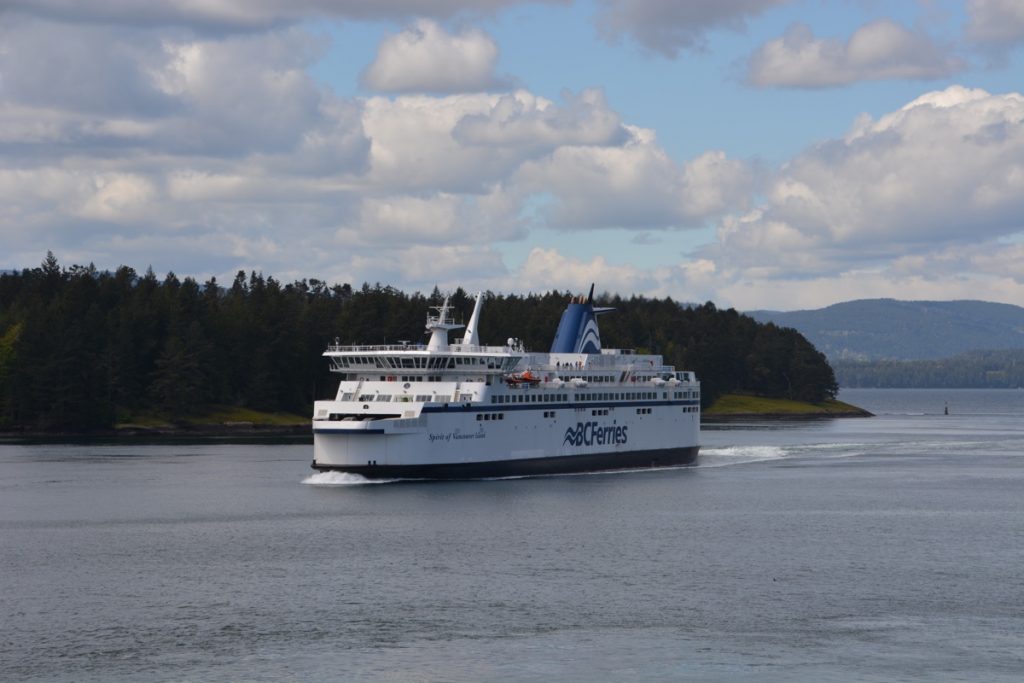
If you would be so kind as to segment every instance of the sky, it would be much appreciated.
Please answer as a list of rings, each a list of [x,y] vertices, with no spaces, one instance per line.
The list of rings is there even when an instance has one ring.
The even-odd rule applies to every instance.
[[[797,310],[861,298],[978,299],[1024,305],[1024,0],[548,0],[89,0],[5,0],[0,5],[0,270],[36,267],[51,250],[61,263],[143,269],[229,283],[239,269],[286,281],[315,278],[332,283],[381,283],[412,292],[462,288],[507,293],[596,290],[752,309]]]

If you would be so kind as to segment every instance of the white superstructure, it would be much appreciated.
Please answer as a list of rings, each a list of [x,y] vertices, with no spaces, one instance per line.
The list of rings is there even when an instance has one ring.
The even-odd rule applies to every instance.
[[[427,317],[428,345],[352,346],[331,345],[324,353],[341,379],[335,399],[314,403],[314,469],[353,472],[369,477],[455,478],[520,475],[689,464],[697,458],[700,420],[700,386],[693,374],[663,364],[662,357],[601,348],[596,316],[609,309],[594,309],[591,297],[570,303],[562,318],[550,353],[529,353],[516,338],[501,346],[480,346],[476,330],[483,298],[479,294],[463,339],[449,343],[448,332],[463,327],[453,321],[447,300]]]

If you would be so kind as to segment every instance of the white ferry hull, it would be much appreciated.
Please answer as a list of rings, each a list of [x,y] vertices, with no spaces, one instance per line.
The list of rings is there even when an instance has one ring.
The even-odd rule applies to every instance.
[[[321,423],[314,425],[314,469],[351,472],[371,478],[421,478],[442,479],[516,476],[691,465],[698,455],[699,412],[692,401],[658,405],[554,407],[548,410],[456,409],[426,413],[414,420],[379,420],[359,424]]]
[[[693,465],[697,459],[699,446],[652,450],[615,452],[500,460],[488,460],[476,462],[409,465],[331,465],[319,460],[314,461],[313,468],[320,471],[338,471],[362,475],[369,479],[465,479],[545,475]]]

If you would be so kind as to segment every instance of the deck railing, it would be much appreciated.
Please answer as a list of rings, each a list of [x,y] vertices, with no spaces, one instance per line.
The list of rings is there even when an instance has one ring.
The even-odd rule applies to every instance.
[[[393,352],[428,352],[425,344],[369,345],[350,345],[332,344],[327,347],[326,353],[370,353]],[[522,352],[513,347],[505,346],[489,346],[454,344],[450,344],[448,351],[458,353],[514,354]]]

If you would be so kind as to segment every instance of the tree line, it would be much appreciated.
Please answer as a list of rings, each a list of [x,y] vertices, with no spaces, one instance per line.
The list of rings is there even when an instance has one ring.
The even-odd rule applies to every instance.
[[[1010,350],[974,351],[943,359],[927,360],[835,361],[835,371],[841,385],[845,387],[896,388],[1017,388],[1024,387],[1024,348]]]
[[[389,286],[364,284],[359,288],[311,279],[284,284],[263,274],[239,272],[227,286],[212,278],[203,283],[170,273],[159,279],[151,269],[141,274],[126,265],[111,273],[87,266],[62,267],[50,252],[39,268],[0,274],[0,428],[65,431],[103,430],[142,413],[171,418],[197,415],[217,404],[309,415],[314,399],[332,397],[337,384],[321,355],[328,343],[370,344],[424,341],[424,315],[444,298],[441,292],[407,294]],[[740,390],[770,396],[816,401],[835,396],[837,384],[825,357],[794,329],[759,323],[731,309],[719,310],[711,303],[687,307],[671,300],[603,295],[596,303],[617,309],[600,320],[603,345],[662,354],[669,364],[698,373],[705,406],[723,393]],[[571,293],[550,292],[545,294],[509,295],[487,293],[479,329],[483,343],[499,344],[509,337],[521,338],[530,350],[547,350]],[[474,301],[460,288],[450,295],[457,319],[468,320]]]

